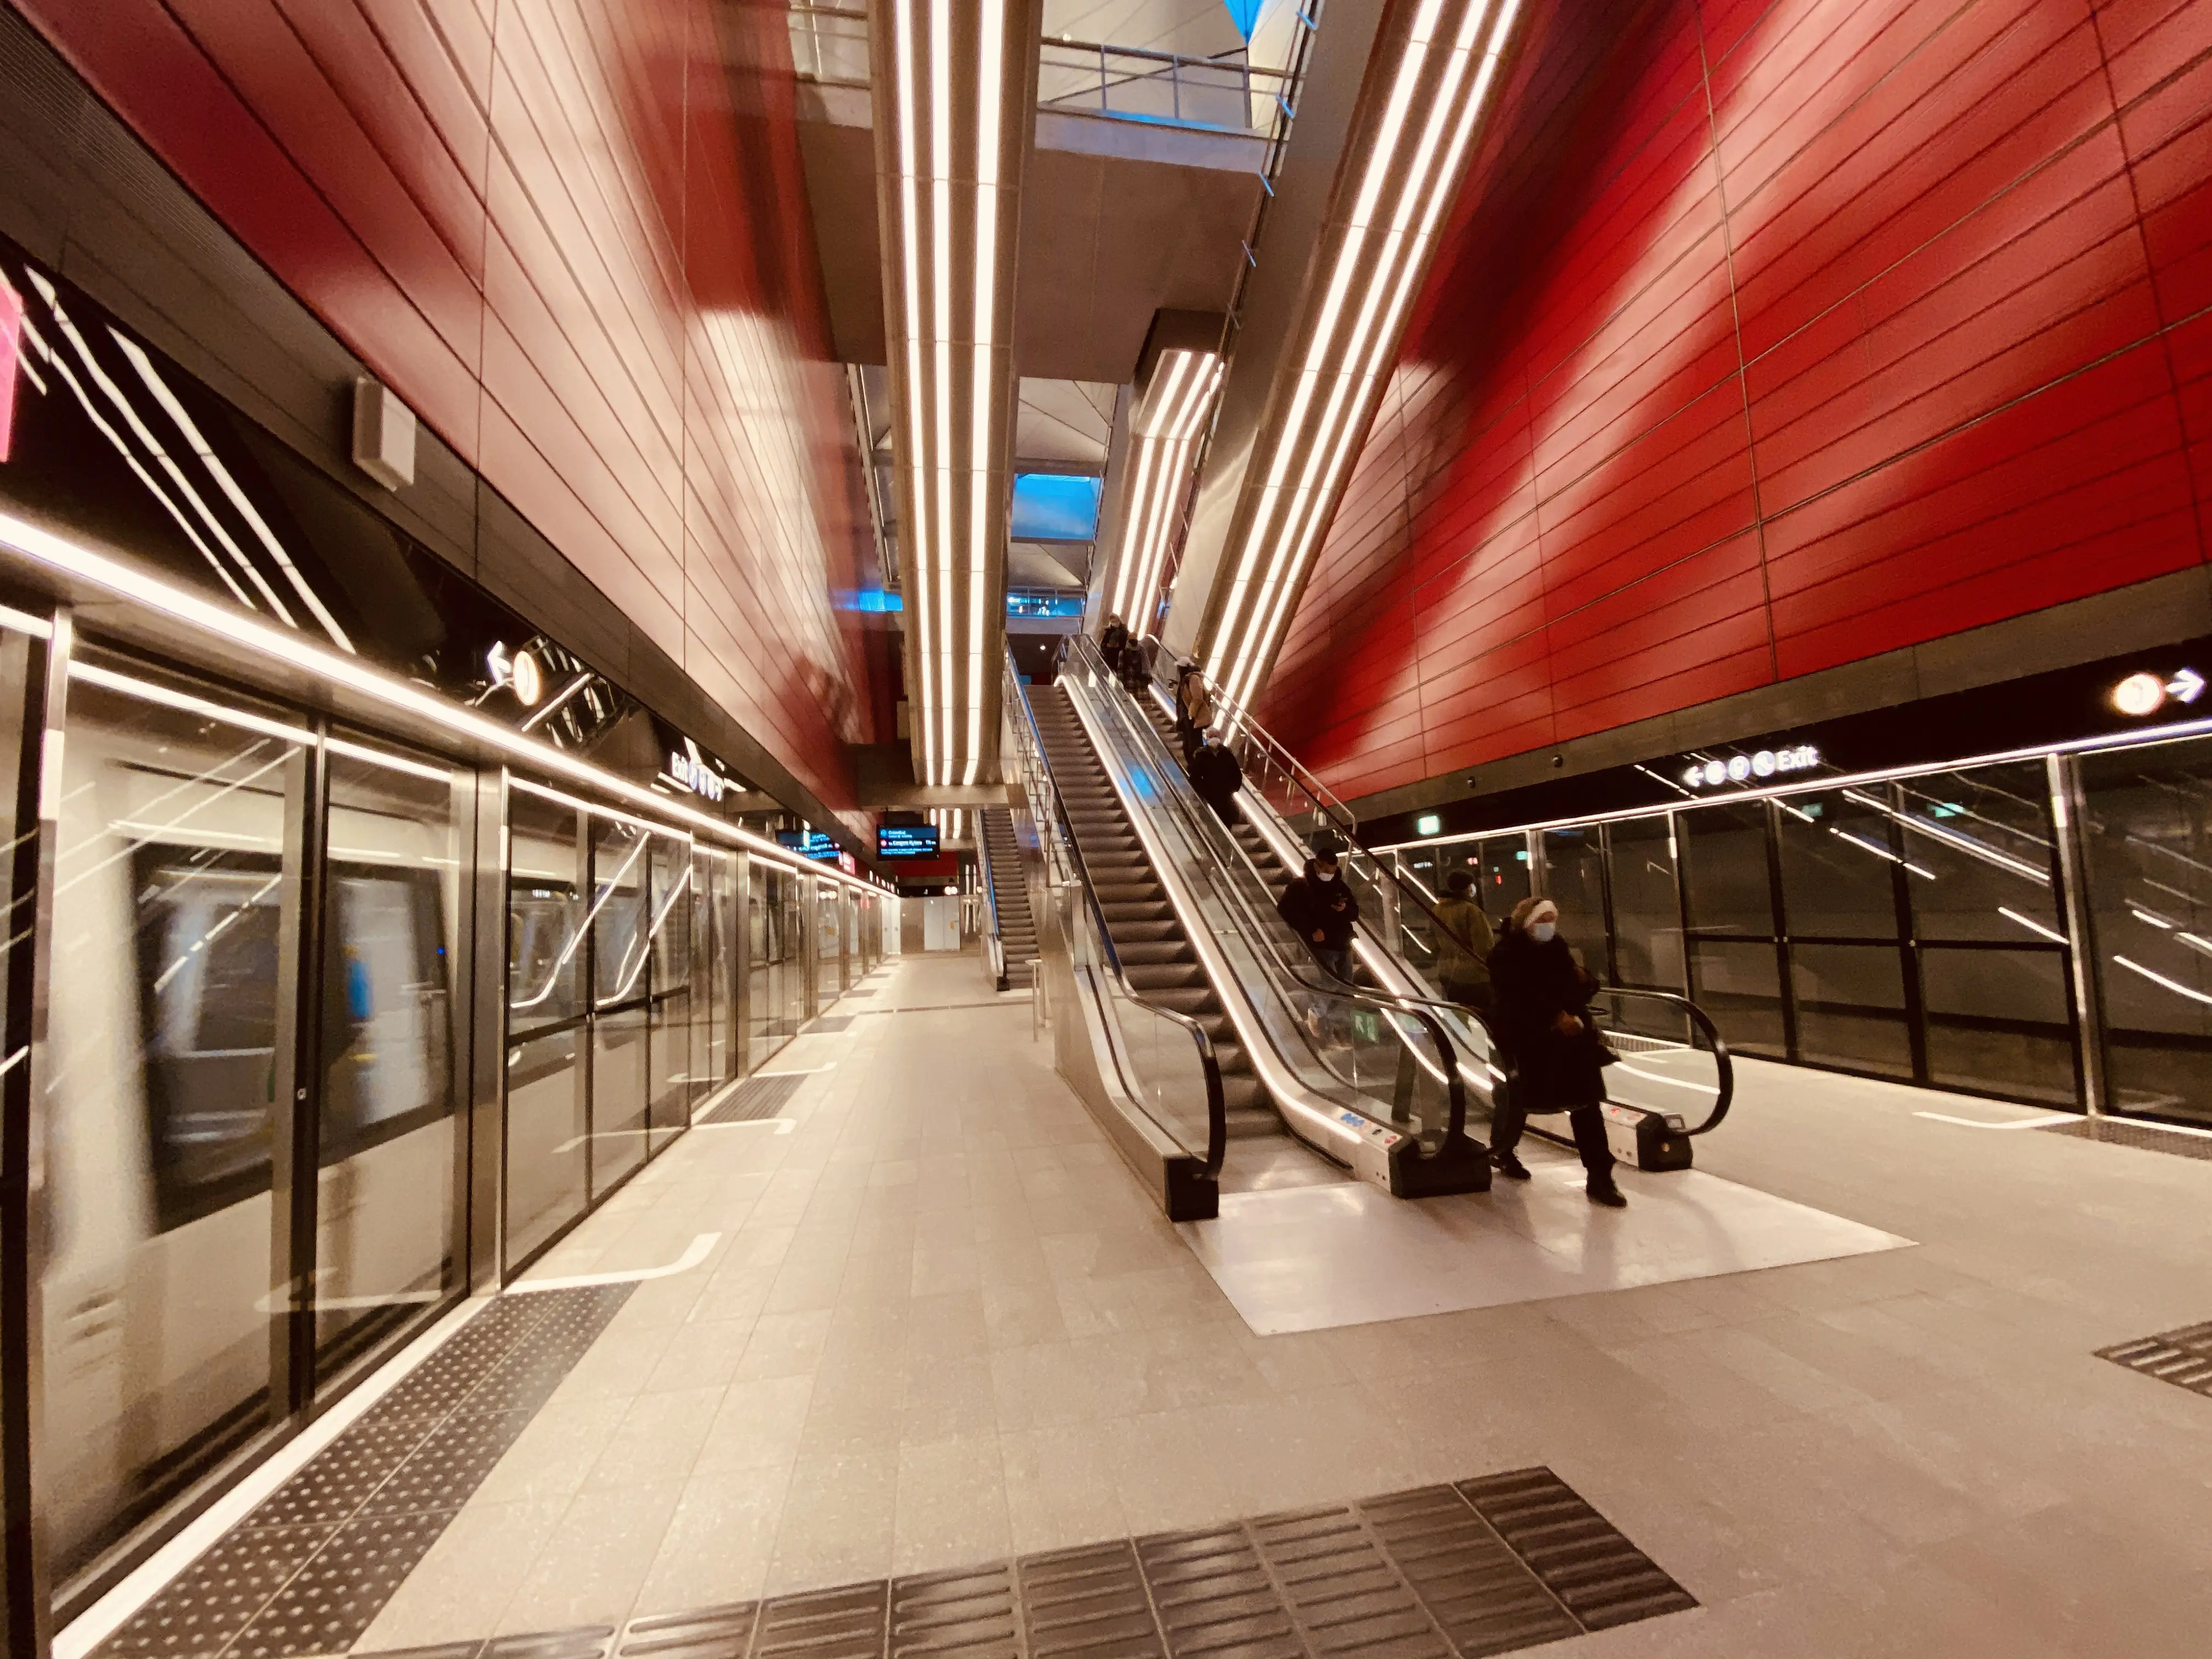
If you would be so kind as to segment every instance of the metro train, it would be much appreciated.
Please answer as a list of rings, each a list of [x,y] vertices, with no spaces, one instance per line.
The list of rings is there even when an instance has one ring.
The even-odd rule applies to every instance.
[[[246,726],[140,701],[113,684],[74,687],[60,806],[42,1255],[50,1542],[59,1572],[71,1571],[268,1417],[273,1323],[291,1267],[276,1260],[271,1169],[283,944],[301,901],[284,868],[289,772],[299,740],[267,720]],[[313,1292],[319,1366],[327,1374],[366,1343],[454,1290],[459,1206],[453,987],[459,870],[452,811],[428,810],[448,784],[441,769],[349,743],[333,765],[324,878],[321,1007],[300,1012],[319,1021],[321,1078],[301,1079],[320,1127]]]

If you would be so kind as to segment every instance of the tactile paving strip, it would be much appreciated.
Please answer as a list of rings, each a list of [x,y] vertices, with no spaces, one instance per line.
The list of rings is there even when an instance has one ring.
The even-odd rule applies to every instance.
[[[1598,1630],[1696,1606],[1694,1600],[1548,1468],[1537,1468],[1458,1483],[1457,1489],[1585,1630]]]
[[[628,1284],[502,1297],[482,1311],[95,1650],[99,1659],[282,1659],[340,1652],[350,1648],[631,1291]],[[479,1644],[434,1651],[439,1659],[476,1658]],[[532,1648],[529,1659],[571,1659],[569,1655]],[[614,1632],[601,1631],[594,1659]]]
[[[2109,1117],[2086,1118],[2047,1127],[2046,1133],[2212,1162],[2212,1137],[2191,1134],[2145,1124],[2119,1121]]]
[[[1548,1469],[1534,1468],[1340,1504],[1036,1555],[977,1568],[860,1583],[677,1615],[635,1620],[621,1629],[577,1630],[377,1659],[1428,1659],[1503,1654],[1696,1606],[1693,1599]]]
[[[2177,1385],[2207,1397],[2212,1397],[2212,1322],[2176,1330],[2099,1350],[2096,1355],[2147,1376]]]
[[[759,1073],[739,1085],[728,1099],[699,1121],[704,1124],[717,1124],[758,1121],[775,1116],[812,1073]]]

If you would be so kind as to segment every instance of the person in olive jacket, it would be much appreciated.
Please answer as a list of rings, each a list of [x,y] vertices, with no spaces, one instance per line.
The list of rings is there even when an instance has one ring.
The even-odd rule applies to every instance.
[[[1591,1022],[1589,1004],[1596,985],[1558,931],[1558,907],[1549,899],[1530,898],[1517,905],[1489,957],[1488,965],[1496,1011],[1495,1024],[1511,1069],[1511,1082],[1493,1116],[1492,1159],[1499,1172],[1511,1180],[1528,1180],[1529,1172],[1515,1154],[1528,1114],[1566,1111],[1585,1170],[1587,1194],[1592,1202],[1614,1208],[1626,1204],[1615,1183],[1601,1107],[1607,1097],[1601,1067],[1604,1053]]]
[[[1439,926],[1436,968],[1437,982],[1446,999],[1488,1014],[1493,1007],[1487,961],[1496,942],[1492,926],[1473,896],[1474,878],[1468,871],[1455,870],[1445,878],[1445,895],[1434,911]]]
[[[1315,855],[1306,861],[1303,874],[1290,882],[1278,901],[1279,914],[1313,951],[1320,963],[1338,979],[1350,982],[1352,976],[1351,956],[1354,929],[1360,914],[1356,896],[1342,879],[1335,846],[1325,843],[1315,848]]]

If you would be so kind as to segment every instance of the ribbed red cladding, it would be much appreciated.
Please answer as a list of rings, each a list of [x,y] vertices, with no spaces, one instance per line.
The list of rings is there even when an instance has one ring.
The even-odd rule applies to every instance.
[[[2212,0],[1655,0],[1638,7],[1571,0],[1531,15],[1531,32],[1431,276],[1390,390],[1292,627],[1262,714],[1346,795],[1416,781],[2136,581],[2202,561],[2212,455]]]
[[[832,807],[854,802],[850,743],[881,736],[859,633],[830,607],[866,535],[848,416],[827,333],[799,156],[784,8],[691,0],[569,0],[502,7],[465,0],[27,0],[21,9],[216,216],[659,646]]]

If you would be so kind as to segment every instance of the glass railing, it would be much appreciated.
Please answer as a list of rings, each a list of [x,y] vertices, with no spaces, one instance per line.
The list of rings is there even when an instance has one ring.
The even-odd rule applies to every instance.
[[[1062,939],[1067,941],[1077,985],[1089,989],[1104,1028],[1112,1067],[1123,1094],[1211,1177],[1218,1175],[1226,1151],[1226,1115],[1222,1076],[1212,1039],[1200,1023],[1184,1013],[1152,1003],[1128,984],[1044,753],[1026,694],[1008,654],[1005,666],[1003,696],[1011,741],[1009,753],[1038,830],[1048,899]]]
[[[1363,951],[1364,965],[1401,994],[1424,1002],[1449,1032],[1468,1081],[1487,1107],[1492,1086],[1504,1081],[1506,1069],[1498,1037],[1480,1014],[1441,998],[1436,981],[1437,947],[1444,928],[1434,908],[1440,896],[1390,856],[1372,854],[1353,841],[1358,822],[1348,808],[1244,709],[1226,700],[1212,682],[1218,723],[1230,728],[1245,774],[1247,802],[1261,809],[1247,815],[1286,863],[1296,856],[1305,836],[1322,828],[1334,831],[1343,845],[1340,864],[1361,906],[1370,940],[1391,959],[1387,964]],[[1607,1092],[1613,1103],[1660,1115],[1687,1136],[1705,1133],[1724,1120],[1733,1099],[1734,1066],[1711,1018],[1689,1000],[1668,992],[1604,986],[1594,999],[1591,1013],[1620,1060],[1607,1068]]]
[[[1038,70],[1038,107],[1141,122],[1251,136],[1271,136],[1289,99],[1291,76],[1285,71],[1250,64],[1240,54],[1199,57],[1095,43],[1048,39],[1041,43]],[[858,5],[829,5],[795,0],[788,12],[795,70],[801,79],[830,84],[866,86],[872,81],[867,14]]]
[[[1255,1065],[1294,1132],[1358,1168],[1364,1118],[1413,1142],[1425,1157],[1451,1164],[1480,1157],[1464,1135],[1468,1084],[1441,1016],[1460,1012],[1352,986],[1328,973],[1277,913],[1273,891],[1224,825],[1198,798],[1152,726],[1106,667],[1093,641],[1079,636],[1071,641],[1061,675],[1090,714],[1103,759],[1126,786],[1154,864],[1170,860],[1199,916],[1187,926],[1205,961],[1207,945],[1218,955],[1208,972],[1233,975],[1245,1005],[1263,1028],[1269,1053],[1252,1054]]]

